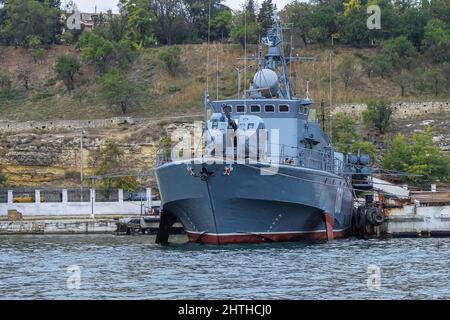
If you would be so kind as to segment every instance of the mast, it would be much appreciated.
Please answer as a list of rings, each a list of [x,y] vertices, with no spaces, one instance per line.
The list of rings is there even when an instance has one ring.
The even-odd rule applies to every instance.
[[[272,70],[276,72],[278,71],[278,75],[279,81],[282,85],[281,93],[284,99],[292,99],[292,91],[288,73],[287,63],[283,53],[284,49],[283,29],[282,28],[280,19],[278,15],[274,12],[273,19],[274,23],[272,28],[268,30],[266,37],[262,38],[262,43],[269,47],[268,52],[265,58],[264,68]]]

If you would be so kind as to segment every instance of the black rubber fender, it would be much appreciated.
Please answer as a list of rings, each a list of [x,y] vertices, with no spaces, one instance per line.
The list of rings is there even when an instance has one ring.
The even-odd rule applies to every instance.
[[[371,220],[373,221],[372,225],[375,226],[379,226],[384,223],[385,219],[383,211],[381,209],[375,208],[371,215]]]

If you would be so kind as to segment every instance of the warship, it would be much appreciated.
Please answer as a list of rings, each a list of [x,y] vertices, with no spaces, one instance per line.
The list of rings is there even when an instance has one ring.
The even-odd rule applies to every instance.
[[[295,59],[284,55],[283,28],[279,18],[275,13],[273,25],[261,42],[267,49],[260,49],[258,66],[248,88],[235,99],[213,101],[205,94],[205,113],[202,154],[191,157],[191,152],[183,152],[187,159],[174,159],[174,153],[161,152],[157,157],[156,177],[161,197],[161,220],[156,242],[167,243],[170,226],[176,221],[182,222],[190,242],[210,244],[249,243],[285,241],[296,241],[305,239],[328,240],[349,235],[352,223],[355,181],[359,181],[356,185],[360,188],[370,187],[371,176],[367,169],[371,159],[364,155],[346,155],[336,151],[322,125],[312,116],[313,102],[310,98],[293,98],[288,65]]]

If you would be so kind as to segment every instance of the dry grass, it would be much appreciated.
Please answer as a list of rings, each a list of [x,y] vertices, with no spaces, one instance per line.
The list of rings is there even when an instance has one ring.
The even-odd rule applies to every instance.
[[[147,49],[128,70],[128,76],[137,86],[136,104],[129,109],[129,115],[141,117],[162,117],[201,113],[203,108],[203,92],[207,87],[212,98],[216,98],[216,76],[218,71],[219,98],[228,98],[236,96],[237,78],[235,67],[245,63],[236,59],[245,55],[244,50],[237,45],[215,43],[209,46],[209,63],[207,67],[208,45],[182,45],[182,65],[177,76],[171,77],[157,57],[161,48]],[[58,46],[49,50],[43,61],[35,64],[25,49],[0,48],[0,69],[7,71],[11,76],[16,92],[14,98],[7,101],[0,99],[0,119],[19,120],[54,119],[74,119],[101,118],[121,115],[119,108],[109,108],[101,97],[97,76],[91,67],[84,66],[81,74],[76,80],[76,89],[70,97],[61,81],[56,81],[53,67],[58,55],[70,52],[80,56],[81,52],[72,47]],[[377,52],[372,49],[362,49],[336,48],[333,53],[333,103],[354,103],[363,102],[374,96],[386,96],[392,101],[412,101],[434,99],[430,97],[413,95],[402,98],[398,87],[389,79],[374,78],[370,79],[362,69],[362,57],[370,57]],[[301,97],[306,96],[306,81],[309,81],[309,97],[316,101],[329,100],[329,81],[330,49],[311,46],[303,49],[295,54],[315,57],[316,61],[298,62],[292,65],[293,85],[296,96]],[[356,81],[346,90],[342,80],[337,72],[337,67],[345,56],[351,56],[357,64]],[[27,92],[23,90],[17,76],[19,67],[24,65],[30,67],[30,73],[32,90]],[[257,46],[248,46],[247,56],[256,55]],[[247,85],[254,72],[250,70],[247,74]]]

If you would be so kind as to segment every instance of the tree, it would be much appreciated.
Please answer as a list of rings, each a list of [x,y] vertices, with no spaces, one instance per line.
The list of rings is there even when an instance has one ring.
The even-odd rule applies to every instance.
[[[26,41],[28,49],[35,63],[39,60],[43,58],[45,55],[45,50],[42,46],[42,41],[40,37],[38,36],[29,36]]]
[[[374,75],[379,76],[382,78],[386,75],[390,74],[392,71],[392,61],[386,55],[382,54],[377,54],[371,61],[371,65]]]
[[[170,46],[163,49],[158,56],[159,59],[164,62],[165,66],[167,70],[172,76],[176,75],[181,64],[181,48],[177,46]]]
[[[3,171],[1,167],[0,168],[0,187],[4,187],[7,181],[7,177],[3,174]]]
[[[186,15],[184,2],[179,0],[153,0],[148,2],[149,8],[156,17],[156,22],[154,25],[154,31],[156,36],[160,43],[170,45],[174,43],[181,43],[187,36],[189,30],[188,30],[185,18]]]
[[[81,66],[76,56],[72,55],[60,55],[57,60],[55,67],[55,71],[60,79],[63,80],[66,86],[70,95],[74,87],[74,77],[80,70]]]
[[[127,114],[126,113],[132,103],[132,100],[134,92],[134,88],[131,82],[127,78],[123,72],[118,69],[112,69],[101,78],[101,90],[104,97],[107,101],[110,106],[119,106],[123,114]]]
[[[258,21],[262,28],[265,29],[272,27],[273,21],[273,5],[272,0],[264,0],[261,5],[261,7],[258,14]]]
[[[426,69],[423,75],[424,81],[424,82],[433,92],[436,98],[438,96],[440,91],[442,86],[443,88],[446,81],[446,80],[442,71],[438,69]]]
[[[356,123],[354,119],[350,116],[341,112],[337,112],[333,117],[332,123],[333,127],[332,134],[333,132],[333,142],[337,149],[341,152],[346,153],[351,151],[351,145],[358,139],[358,135],[356,131]]]
[[[32,69],[29,64],[25,64],[20,66],[19,65],[17,77],[19,81],[21,81],[25,90],[29,90],[31,74],[32,73]]]
[[[343,60],[339,65],[338,67],[339,75],[344,83],[345,89],[346,89],[352,84],[355,79],[357,74],[356,65],[353,57],[347,56],[345,56]]]
[[[0,69],[0,93],[8,94],[10,92],[12,87],[12,83],[9,76]]]
[[[407,68],[409,71],[413,65],[413,64],[416,59],[417,54],[411,42],[404,36],[399,36],[399,37],[386,41],[383,45],[382,54],[386,56],[386,58],[390,60],[394,68],[398,69]]]
[[[343,43],[357,47],[362,47],[369,46],[371,41],[372,35],[371,30],[368,29],[366,23],[367,17],[366,8],[358,5],[359,6],[346,7],[346,14],[340,16],[341,26],[341,39]],[[348,3],[352,4],[354,3],[352,0]]]
[[[322,4],[318,4],[312,7],[312,10],[310,18],[311,27],[310,32],[311,40],[315,41],[322,44],[329,43],[331,42],[331,35],[332,35],[338,32],[338,27],[337,18],[338,14],[333,6],[324,3]]]
[[[422,133],[414,133],[408,141],[404,135],[398,134],[392,141],[388,149],[383,158],[383,167],[390,170],[394,170],[414,174],[423,175],[420,177],[404,177],[402,180],[420,183],[427,183],[439,181],[445,182],[450,180],[450,158],[438,147],[433,144],[432,134],[429,129]]]
[[[3,9],[5,17],[3,22],[3,26],[0,31],[0,37],[6,45],[27,46],[27,37],[36,36],[40,38],[43,44],[52,44],[57,43],[59,35],[61,34],[63,25],[60,19],[60,15],[61,11],[57,5],[58,1],[17,0],[12,1],[6,1]]]
[[[382,99],[371,99],[367,104],[367,109],[363,113],[363,119],[366,125],[373,126],[378,130],[380,134],[384,134],[389,124],[393,111],[390,103]]]
[[[311,5],[307,3],[299,2],[295,1],[293,3],[286,5],[284,12],[285,12],[287,22],[293,24],[293,29],[294,35],[300,38],[305,46],[308,45],[311,37],[310,33],[311,31]]]
[[[450,26],[447,26],[445,22],[437,19],[431,19],[427,24],[425,28],[424,43],[426,52],[433,62],[450,62]]]
[[[228,38],[231,29],[233,16],[230,10],[222,10],[212,19],[211,24],[211,33],[215,36],[212,38],[217,39],[221,39],[223,43],[224,38]]]
[[[95,34],[91,32],[87,32],[81,36],[77,46],[83,48],[83,62],[93,64],[97,70],[100,75],[104,74],[111,67],[115,61],[117,54],[116,46],[113,42]]]
[[[148,8],[142,7],[138,1],[137,5],[135,2],[129,2],[126,7],[128,14],[127,29],[128,37],[136,46],[141,47],[147,47],[155,45],[156,41],[153,34],[152,29],[153,25],[156,20],[156,18],[151,11],[148,10]]]
[[[406,93],[407,88],[410,86],[413,81],[413,80],[410,73],[403,71],[399,72],[401,73],[396,73],[396,74],[393,78],[394,83],[398,85],[400,89],[401,97],[404,97]]]
[[[236,13],[233,20],[233,24],[231,32],[231,37],[234,42],[240,44],[244,48],[248,44],[255,44],[259,42],[260,27],[257,22],[253,22],[249,14],[245,12],[240,12]]]
[[[100,152],[99,163],[95,171],[96,175],[102,176],[106,175],[119,173],[124,166],[122,162],[123,161],[124,151],[117,142],[108,139]],[[138,184],[135,178],[130,176],[125,176],[121,177],[103,177],[100,181],[101,189],[108,199],[113,188],[121,188],[128,192],[131,192],[137,189]]]

